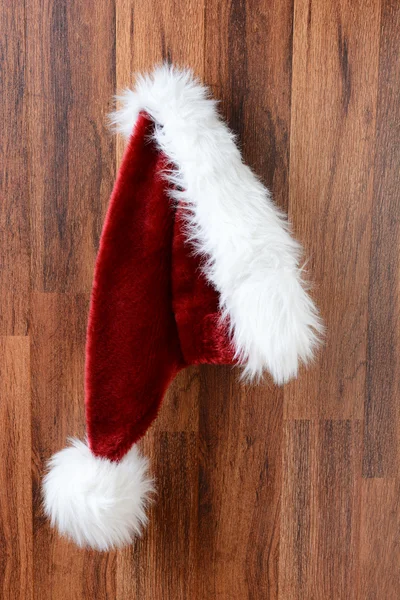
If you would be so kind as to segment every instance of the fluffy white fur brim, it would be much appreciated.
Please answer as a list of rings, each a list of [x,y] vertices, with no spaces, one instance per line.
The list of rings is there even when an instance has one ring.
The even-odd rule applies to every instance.
[[[140,111],[145,111],[155,122],[155,142],[176,167],[168,176],[174,186],[171,195],[187,207],[187,236],[204,260],[204,274],[220,294],[220,310],[229,322],[238,361],[244,365],[246,375],[256,379],[267,368],[278,385],[296,376],[300,362],[307,363],[313,356],[322,328],[316,307],[307,292],[300,267],[301,247],[291,236],[286,218],[274,204],[269,192],[243,162],[233,135],[219,117],[214,100],[210,99],[208,90],[197,81],[191,72],[165,65],[155,69],[150,75],[139,76],[134,90],[127,90],[120,98],[121,108],[110,117],[117,130],[127,137],[131,135]]]
[[[86,444],[74,438],[70,446],[55,454],[48,463],[48,472],[43,481],[44,509],[51,522],[52,526],[56,526],[60,533],[75,541],[79,546],[102,550],[120,547],[131,543],[135,537],[140,535],[143,527],[147,524],[146,506],[154,490],[153,482],[148,473],[148,460],[139,454],[137,446],[133,446],[120,462],[112,462],[107,459],[94,456]]]

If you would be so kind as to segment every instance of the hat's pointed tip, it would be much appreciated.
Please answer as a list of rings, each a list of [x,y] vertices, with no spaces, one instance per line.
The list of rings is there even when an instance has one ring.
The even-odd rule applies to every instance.
[[[148,462],[134,445],[121,461],[115,462],[93,455],[88,446],[79,440],[72,440],[71,445],[53,456],[48,465],[48,471],[43,482],[44,510],[51,522],[61,534],[71,539],[81,547],[88,547],[98,550],[108,550],[121,547],[132,543],[135,537],[139,536],[143,528],[147,523],[146,509],[154,489],[153,482],[148,472]]]

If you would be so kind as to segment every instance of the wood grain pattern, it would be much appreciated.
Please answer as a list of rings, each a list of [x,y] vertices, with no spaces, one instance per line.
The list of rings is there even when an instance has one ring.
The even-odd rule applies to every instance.
[[[0,497],[0,598],[7,600],[398,600],[400,585],[400,408],[399,234],[400,108],[400,4],[394,0],[185,0],[119,0],[107,1],[27,0],[19,3],[6,2],[0,20],[3,32],[0,42],[2,118],[0,189]],[[150,458],[159,489],[145,536],[123,552],[98,553],[78,549],[50,530],[41,510],[40,483],[47,457],[64,445],[66,435],[84,435],[84,348],[90,286],[104,213],[124,144],[110,135],[104,121],[114,93],[131,82],[132,73],[164,60],[191,66],[220,100],[220,110],[238,136],[245,159],[271,189],[278,204],[289,211],[294,230],[305,246],[314,293],[327,325],[325,345],[315,365],[283,389],[274,387],[269,379],[256,388],[240,383],[238,369],[208,367],[187,369],[171,385],[158,420],[141,443]]]
[[[324,421],[314,422],[297,420],[288,422],[285,429],[285,445],[283,466],[282,511],[280,577],[282,597],[290,600],[303,598],[350,599],[358,597],[358,563],[361,468],[361,426],[359,422],[343,421]]]
[[[209,575],[205,581],[206,585],[203,597],[218,597],[227,599],[233,597],[276,597],[278,592],[278,572],[280,525],[280,480],[281,474],[282,398],[280,392],[270,392],[266,403],[265,388],[235,394],[237,384],[223,385],[222,381],[209,396],[211,401],[202,408],[202,425],[200,436],[205,448],[201,479],[207,502],[203,502],[200,525],[202,548],[203,567]],[[226,576],[226,566],[230,565],[231,577]],[[210,547],[214,549],[214,558],[210,561]],[[203,387],[209,385],[208,378]],[[214,578],[214,590],[211,586]]]
[[[105,0],[95,3],[64,0],[27,0],[27,57],[29,68],[29,100],[31,213],[32,229],[32,282],[35,290],[49,292],[85,292],[90,290],[96,253],[106,204],[105,199],[109,195],[114,175],[114,143],[106,128],[105,118],[115,86],[115,27],[113,5]]]
[[[295,22],[293,48],[292,113],[290,166],[290,217],[310,256],[309,269],[313,275],[315,294],[327,327],[326,343],[316,370],[307,373],[287,388],[285,411],[287,418],[362,418],[365,393],[365,367],[367,355],[367,334],[370,237],[373,190],[373,158],[378,71],[379,35],[379,2],[372,0],[365,1],[317,2],[298,0],[295,4]]]
[[[32,489],[30,468],[31,458],[31,417],[29,377],[30,371],[30,358],[29,339],[25,337],[0,337],[0,425],[2,433],[0,437],[0,477],[2,491],[0,497],[0,593],[2,598],[21,600],[31,600],[33,596],[32,523]]]
[[[166,590],[173,590],[173,595],[176,600],[191,598],[196,587],[197,565],[198,462],[197,434],[184,432],[168,432],[147,436],[144,445],[145,452],[152,458],[153,471],[156,475],[158,491],[156,501],[150,513],[150,525],[143,540],[137,542],[134,548],[125,550],[119,555],[118,572],[118,597],[137,600],[157,598],[163,598]],[[169,526],[173,523],[173,529]]]
[[[376,135],[374,181],[374,203],[372,215],[372,240],[371,244],[369,302],[367,380],[367,392],[365,406],[365,429],[363,473],[365,477],[400,476],[399,462],[400,456],[400,410],[398,400],[400,396],[400,359],[397,350],[400,343],[399,312],[400,308],[399,297],[400,240],[399,205],[400,173],[399,169],[400,149],[400,105],[393,92],[400,84],[400,66],[398,37],[394,33],[400,30],[400,5],[395,2],[383,2],[379,70],[379,88]]]
[[[29,206],[27,194],[27,176],[29,172],[27,162],[27,147],[22,140],[26,140],[27,135],[26,70],[24,9],[22,4],[7,2],[1,11],[0,24],[3,34],[0,41],[0,63],[1,67],[0,88],[0,118],[3,125],[0,143],[0,232],[0,286],[1,292],[0,335],[27,335],[29,312],[29,302],[25,301],[29,290],[30,243]]]
[[[360,560],[360,597],[368,599],[377,598],[397,598],[400,587],[400,488],[398,479],[369,478],[363,481],[362,486]]]

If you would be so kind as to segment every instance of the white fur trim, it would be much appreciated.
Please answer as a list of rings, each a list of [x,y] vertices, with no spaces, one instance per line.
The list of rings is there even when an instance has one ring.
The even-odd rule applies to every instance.
[[[119,97],[122,107],[110,117],[117,130],[127,137],[131,135],[140,110],[147,112],[156,123],[155,138],[157,144],[175,166],[174,172],[167,175],[176,188],[171,193],[174,199],[183,201],[188,208],[187,223],[187,235],[205,260],[204,273],[220,295],[220,306],[223,316],[229,319],[237,360],[245,366],[244,374],[252,378],[260,376],[266,368],[279,385],[297,375],[299,361],[306,363],[312,358],[322,327],[315,305],[305,290],[300,267],[301,247],[290,235],[286,218],[273,203],[269,192],[243,162],[233,135],[217,114],[215,101],[209,98],[208,90],[196,80],[191,72],[164,65],[155,69],[152,74],[138,77],[135,90],[127,90]]]
[[[94,456],[86,444],[74,438],[70,446],[55,454],[48,463],[49,470],[43,481],[44,509],[53,526],[57,527],[60,533],[72,539],[81,547],[89,547],[99,550],[106,550],[131,543],[134,537],[140,535],[142,528],[148,522],[145,511],[150,495],[154,490],[152,480],[148,474],[148,460],[141,456],[136,446],[133,446],[120,462],[112,462],[107,459]]]

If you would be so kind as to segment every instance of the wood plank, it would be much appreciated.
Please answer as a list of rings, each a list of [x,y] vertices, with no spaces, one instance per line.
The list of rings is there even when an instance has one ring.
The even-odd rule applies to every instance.
[[[106,115],[115,86],[115,29],[113,4],[105,0],[93,3],[64,0],[27,0],[27,58],[29,66],[30,179],[31,185],[32,254],[33,286],[36,291],[59,292],[88,292],[91,287],[94,263],[105,210],[114,177],[114,142],[106,127]]]
[[[358,597],[359,565],[358,559],[361,470],[361,439],[362,430],[360,422],[348,421],[323,421],[314,423],[306,421],[291,421],[286,424],[285,438],[280,551],[280,597],[289,600],[312,598],[328,600],[353,600]]]
[[[377,598],[394,599],[398,597],[400,586],[400,485],[398,479],[369,479],[362,482],[361,530],[361,571],[360,598],[370,600]]]
[[[313,482],[313,494],[315,501],[315,506],[310,534],[315,540],[313,548],[312,573],[313,587],[311,596],[332,600],[340,599],[352,600],[358,596],[358,569],[359,523],[360,513],[359,508],[361,476],[361,442],[362,424],[358,421],[326,421],[319,424],[317,438],[315,438],[315,478]]]
[[[215,383],[205,378],[200,417],[200,443],[203,453],[200,475],[199,538],[199,592],[201,598],[217,598],[233,600],[247,598],[277,598],[279,593],[279,576],[278,571],[280,515],[281,457],[283,392],[269,382],[257,388],[245,388],[238,382],[238,372],[218,370],[212,371]],[[233,131],[238,134],[244,158],[272,191],[279,206],[286,207],[289,194],[289,159],[293,1],[268,2],[258,1],[229,3],[207,2],[206,9],[205,51],[205,80],[211,87],[214,96],[221,100],[220,109]]]
[[[181,373],[172,384],[164,400],[158,419],[146,437],[144,446],[146,454],[150,457],[154,473],[160,490],[151,515],[150,526],[143,540],[133,548],[118,554],[118,600],[133,597],[141,600],[159,598],[196,598],[196,589],[194,579],[196,575],[195,551],[197,542],[197,499],[198,459],[196,450],[199,414],[200,382],[197,368],[191,368]],[[204,2],[189,1],[182,4],[176,0],[160,3],[153,0],[116,0],[116,26],[117,48],[116,59],[117,91],[132,84],[132,73],[146,71],[162,61],[170,61],[183,66],[190,66],[199,76],[203,76],[204,48]],[[121,159],[124,144],[120,138],[117,143],[117,166]]]
[[[229,600],[247,598],[277,598],[280,522],[281,459],[282,416],[283,410],[281,393],[275,388],[268,390],[264,387],[239,390],[228,368],[210,367],[204,369],[199,434],[201,453],[199,499],[198,546],[198,590],[199,598]]]
[[[1,484],[0,507],[0,596],[6,600],[31,600],[33,596],[32,561],[31,443],[30,430],[31,426],[30,383],[29,379],[30,365],[29,337],[2,337],[0,341],[0,432],[0,480]]]
[[[398,33],[400,25],[400,6],[398,2],[384,1],[382,5],[382,21],[379,72],[379,86],[374,174],[374,202],[372,214],[372,249],[370,262],[367,383],[367,391],[365,407],[365,432],[363,473],[365,477],[388,477],[400,474],[399,460],[400,456],[400,409],[398,400],[400,396],[400,303],[399,299],[400,277],[400,227],[399,222],[400,200],[399,194],[400,184],[400,107],[395,89],[400,85],[400,46]]]
[[[290,421],[285,424],[284,435],[282,499],[281,513],[282,517],[281,531],[279,580],[280,596],[289,600],[309,597],[312,547],[311,546],[311,533],[312,463],[312,443],[313,425],[308,421]]]
[[[143,447],[144,451],[152,460],[152,470],[155,476],[158,490],[150,515],[149,526],[142,540],[138,541],[134,547],[126,549],[119,554],[119,565],[117,599],[148,600],[156,598],[183,600],[190,598],[197,599],[196,581],[198,485],[198,458],[197,435],[193,433],[179,432],[166,432],[147,435]]]
[[[24,51],[25,38],[24,23],[24,3],[6,2],[3,7],[0,18],[1,31],[8,33],[1,36],[0,45],[1,68],[0,89],[0,120],[3,125],[0,143],[0,274],[1,305],[0,318],[0,335],[27,335],[29,312],[29,304],[26,299],[30,281],[30,260],[29,255],[30,245],[28,169],[26,148],[27,130],[26,107],[26,61]]]
[[[115,598],[115,553],[100,553],[82,550],[59,536],[55,530],[51,530],[42,510],[41,482],[46,462],[54,452],[65,446],[67,436],[84,437],[84,353],[88,307],[88,295],[34,293],[32,304],[32,447],[34,459],[33,483],[34,539],[33,555],[35,579],[35,599],[66,600],[80,598]]]
[[[200,370],[197,366],[192,366],[180,372],[169,387],[162,404],[160,412],[152,428],[152,433],[163,432],[187,432],[198,433],[199,423],[199,407],[201,388]]]
[[[200,77],[203,73],[204,56],[203,52],[204,32],[204,1],[197,2],[192,0],[183,3],[178,0],[171,0],[161,3],[156,0],[116,0],[116,35],[118,42],[116,58],[117,87],[120,89],[132,83],[132,73],[140,72],[152,69],[155,65],[165,61],[184,66],[190,66]]]
[[[318,2],[295,0],[290,175],[290,218],[297,234],[306,247],[309,271],[315,286],[314,293],[327,327],[325,346],[317,363],[286,389],[285,414],[288,419],[329,418],[362,419],[365,390],[365,367],[367,352],[368,291],[371,217],[373,190],[372,186],[380,22],[379,2],[372,0],[362,1]]]

